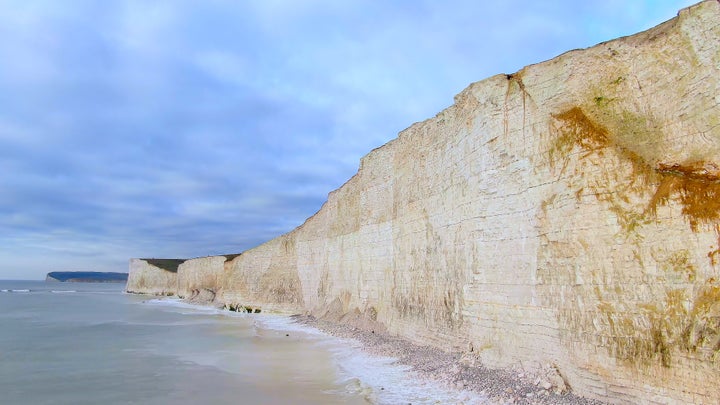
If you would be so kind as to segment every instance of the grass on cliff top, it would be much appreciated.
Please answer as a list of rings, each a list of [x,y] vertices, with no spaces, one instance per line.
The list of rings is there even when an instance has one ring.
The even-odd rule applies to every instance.
[[[152,265],[162,269],[173,273],[177,273],[179,265],[188,260],[186,259],[164,259],[148,258],[144,258],[146,259],[141,259]],[[241,253],[233,254],[223,255],[227,261],[231,261],[237,257],[241,255]]]
[[[171,272],[176,273],[179,265],[186,261],[185,259],[157,259],[151,258],[149,259],[141,259],[152,265],[160,268],[167,271]]]

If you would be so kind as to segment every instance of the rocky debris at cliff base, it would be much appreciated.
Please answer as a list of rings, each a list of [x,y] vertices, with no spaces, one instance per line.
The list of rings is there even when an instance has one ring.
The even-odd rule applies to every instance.
[[[569,392],[557,370],[553,365],[546,365],[536,372],[489,369],[473,361],[472,365],[460,352],[449,353],[427,346],[416,345],[406,340],[376,331],[364,331],[348,325],[325,321],[308,315],[296,315],[292,317],[297,323],[313,327],[336,337],[351,338],[360,342],[365,351],[373,355],[397,358],[398,363],[409,366],[420,377],[435,381],[452,389],[473,391],[489,399],[490,403],[503,404],[557,404],[580,405],[602,405],[602,402],[577,396]]]

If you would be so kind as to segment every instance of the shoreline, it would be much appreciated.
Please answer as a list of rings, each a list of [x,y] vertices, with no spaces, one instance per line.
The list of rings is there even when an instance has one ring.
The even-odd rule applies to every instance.
[[[373,357],[395,358],[395,364],[409,367],[409,371],[423,381],[433,383],[445,389],[458,392],[465,391],[483,398],[481,404],[488,405],[515,404],[534,405],[604,405],[604,402],[575,395],[554,366],[549,364],[540,367],[536,370],[493,369],[482,365],[479,359],[467,353],[455,352],[447,352],[435,347],[418,345],[400,337],[392,336],[383,330],[382,324],[370,332],[342,322],[321,319],[305,314],[286,314],[276,313],[276,315],[289,318],[291,322],[301,326],[313,328],[335,338],[351,339],[359,343],[358,349]],[[192,305],[214,308],[221,311],[233,311],[215,301],[213,297],[199,294],[190,298],[180,298],[179,301]],[[459,404],[472,404],[476,402],[461,402]],[[160,299],[169,297],[155,296]]]
[[[397,364],[408,366],[419,378],[437,383],[445,388],[458,391],[465,390],[486,398],[487,404],[529,404],[603,405],[603,402],[578,396],[568,389],[555,368],[551,365],[546,365],[536,372],[516,371],[505,369],[491,369],[477,363],[476,359],[468,357],[459,352],[449,353],[430,346],[420,346],[398,337],[391,336],[383,332],[368,332],[346,324],[318,319],[310,315],[291,315],[290,319],[297,324],[312,327],[334,337],[354,339],[360,343],[361,349],[370,355],[395,358]]]

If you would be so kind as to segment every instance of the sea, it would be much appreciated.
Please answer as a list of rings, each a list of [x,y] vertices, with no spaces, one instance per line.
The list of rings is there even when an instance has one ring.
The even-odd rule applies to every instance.
[[[451,390],[418,378],[413,372],[392,358],[372,356],[364,352],[358,341],[333,337],[313,328],[294,323],[290,317],[270,314],[244,314],[189,304],[177,299],[153,297],[123,293],[124,284],[47,282],[41,281],[0,281],[0,404],[151,404],[466,404],[483,402],[466,392]]]

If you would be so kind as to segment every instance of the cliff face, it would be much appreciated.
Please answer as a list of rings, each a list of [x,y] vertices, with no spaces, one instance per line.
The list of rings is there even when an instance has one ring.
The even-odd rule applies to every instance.
[[[220,303],[286,311],[306,311],[322,317],[378,327],[419,343],[472,353],[491,366],[553,363],[577,393],[612,402],[713,402],[720,398],[720,203],[720,2],[711,0],[681,11],[678,17],[648,31],[559,56],[510,75],[499,75],[473,84],[456,97],[455,104],[433,118],[406,129],[399,137],[363,158],[358,173],[330,196],[322,209],[296,230],[233,258],[220,257],[189,260],[182,265],[175,283],[138,261],[131,261],[131,271],[127,289],[139,292],[212,290]]]
[[[158,261],[150,259],[130,259],[128,279],[126,286],[126,291],[132,293],[140,293],[158,295],[170,295],[177,294],[178,288],[177,266],[180,261],[171,259]]]

